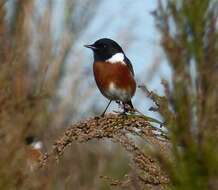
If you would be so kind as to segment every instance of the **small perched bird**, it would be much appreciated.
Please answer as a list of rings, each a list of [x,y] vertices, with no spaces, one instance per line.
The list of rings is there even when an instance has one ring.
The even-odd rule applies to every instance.
[[[136,90],[136,83],[134,77],[134,71],[131,63],[118,43],[112,40],[107,38],[97,40],[94,44],[84,46],[93,50],[94,56],[94,61],[93,68],[95,80],[98,87],[101,92],[104,96],[110,100],[102,115],[103,116],[112,101],[122,102],[124,109],[124,113],[129,110],[126,106],[127,104],[134,110],[131,100]]]
[[[25,138],[25,142],[26,146],[25,148],[27,161],[27,168],[32,172],[36,170],[39,165],[39,159],[41,158],[42,154],[42,142],[36,139],[37,138],[33,136],[29,136]]]

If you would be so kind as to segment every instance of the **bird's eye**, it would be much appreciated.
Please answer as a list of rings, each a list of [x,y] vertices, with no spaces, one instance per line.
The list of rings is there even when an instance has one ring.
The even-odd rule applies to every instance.
[[[104,44],[103,47],[104,48],[108,47]]]

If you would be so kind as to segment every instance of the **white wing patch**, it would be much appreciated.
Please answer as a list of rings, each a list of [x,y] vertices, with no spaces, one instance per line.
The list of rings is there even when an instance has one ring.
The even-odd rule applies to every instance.
[[[122,62],[120,63],[125,64],[124,59],[124,54],[122,53],[117,53],[115,54],[110,58],[105,61],[107,62],[111,62],[109,63],[116,64],[118,62]]]

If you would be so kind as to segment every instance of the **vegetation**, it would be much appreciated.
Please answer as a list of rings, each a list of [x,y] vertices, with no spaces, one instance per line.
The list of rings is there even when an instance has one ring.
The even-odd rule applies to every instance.
[[[170,134],[172,146],[172,159],[162,163],[171,179],[172,189],[216,189],[218,176],[218,157],[217,153],[218,143],[218,124],[218,82],[217,58],[218,54],[218,30],[217,26],[218,6],[217,1],[211,1],[207,0],[201,1],[187,1],[168,1],[166,6],[160,3],[157,11],[155,15],[157,21],[157,25],[162,35],[162,44],[168,60],[173,72],[171,89],[165,82],[166,95],[168,103],[160,110]],[[171,110],[169,115],[167,107]]]
[[[154,102],[154,106],[150,110],[160,113],[163,122],[143,115],[137,112],[125,116],[114,114],[109,114],[102,118],[92,118],[70,125],[64,132],[60,127],[69,123],[69,110],[59,105],[57,92],[62,78],[63,66],[72,44],[67,44],[68,40],[62,39],[60,45],[61,51],[53,51],[53,42],[49,35],[50,29],[51,3],[39,20],[34,22],[36,39],[31,36],[34,32],[30,30],[33,17],[30,13],[34,8],[32,1],[16,1],[13,13],[8,22],[6,22],[6,7],[4,3],[0,3],[0,136],[1,151],[0,160],[0,189],[71,189],[75,187],[82,189],[167,189],[217,189],[218,183],[218,55],[218,4],[216,0],[185,0],[181,1],[169,0],[164,2],[159,1],[157,9],[153,13],[156,23],[161,35],[161,44],[172,71],[172,80],[168,82],[164,80],[162,81],[165,91],[165,96],[160,96],[144,86],[139,86],[145,95]],[[30,132],[42,137],[47,147],[47,151],[40,161],[41,168],[31,173],[26,166],[26,155],[23,140]],[[70,109],[70,113],[78,113],[79,106],[75,104],[75,111]],[[52,150],[49,146],[55,141]],[[108,146],[113,146],[111,153]],[[73,89],[78,90],[76,84]],[[81,30],[85,27],[83,22]],[[74,35],[79,35],[77,30]],[[87,19],[91,16],[87,14]],[[114,143],[119,145],[114,147]],[[58,136],[57,140],[53,140]],[[54,159],[58,160],[58,164]]]

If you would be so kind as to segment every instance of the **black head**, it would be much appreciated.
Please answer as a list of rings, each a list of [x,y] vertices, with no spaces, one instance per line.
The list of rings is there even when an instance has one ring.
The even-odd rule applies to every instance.
[[[27,136],[25,139],[25,144],[29,146],[34,149],[42,149],[42,147],[43,145],[41,141],[40,142],[36,136],[29,135],[31,136]]]
[[[85,47],[92,49],[94,53],[94,56],[95,60],[104,61],[110,58],[117,53],[123,53],[123,51],[119,44],[112,40],[107,38],[103,38],[98,40],[93,44],[89,45],[85,45]]]
[[[25,143],[28,145],[32,144],[35,140],[35,137],[33,136],[29,136],[25,138]]]
[[[36,140],[36,137],[31,135],[32,136],[28,136],[25,138],[25,142],[28,146],[29,145],[33,144]]]

